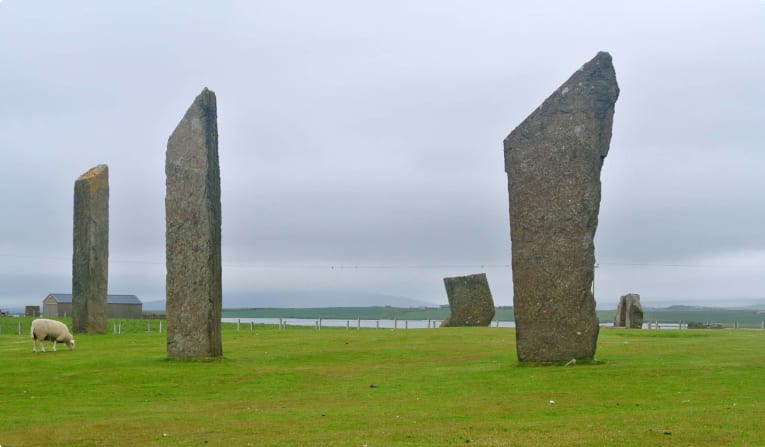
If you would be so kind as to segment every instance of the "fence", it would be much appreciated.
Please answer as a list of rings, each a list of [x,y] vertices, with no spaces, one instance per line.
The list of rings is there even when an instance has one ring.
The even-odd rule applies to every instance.
[[[290,326],[313,327],[316,331],[326,327],[352,329],[428,329],[440,327],[441,320],[360,319],[326,319],[282,318],[222,318],[222,323],[236,325],[236,330],[248,329],[253,331],[256,325],[272,325],[284,330]],[[655,320],[643,323],[643,329],[652,330],[678,329],[682,330],[693,329],[756,329],[765,330],[765,320],[756,325],[751,323],[743,324],[737,321],[725,323],[704,322],[698,323],[681,321],[675,322]],[[159,319],[125,320],[109,319],[107,332],[117,336],[126,333],[162,333],[166,331],[166,321]],[[7,335],[28,336],[33,318],[29,317],[0,317],[0,335]],[[489,327],[502,328],[515,328],[515,322],[496,320],[490,323]],[[61,318],[59,320],[71,327],[71,318]],[[601,327],[613,327],[612,323],[603,323]]]
[[[313,327],[316,331],[326,327],[352,329],[409,329],[416,329],[439,328],[442,321],[433,319],[425,320],[372,319],[328,319],[322,318],[318,319],[298,318],[223,318],[222,322],[236,325],[237,331],[243,328],[252,330],[255,325],[274,325],[283,330],[290,326]],[[511,328],[515,326],[513,321],[497,321],[492,322],[489,326]]]
[[[166,321],[150,319],[151,320],[115,319],[107,319],[107,333],[115,335],[120,335],[124,333],[133,333],[146,332],[163,333],[166,329]],[[0,320],[0,336],[5,335],[12,335],[29,337],[32,321],[35,319],[31,317],[2,317]],[[72,327],[71,318],[56,318],[68,326],[71,332]]]
[[[248,329],[252,331],[255,325],[275,325],[282,330],[290,326],[312,327],[316,330],[320,330],[325,327],[343,328],[347,330],[367,328],[382,329],[412,329],[439,328],[442,320],[409,320],[387,319],[338,319],[278,318],[222,318],[223,323],[235,324],[237,330]],[[743,325],[738,322],[734,322],[726,324],[707,322],[701,326],[684,321],[664,321],[656,320],[643,323],[642,329],[651,330],[663,330],[670,329],[681,330],[706,328],[707,329],[719,328],[736,329],[758,329],[765,330],[765,320],[756,326],[750,325]],[[515,322],[496,320],[490,323],[489,327],[504,328],[515,328]],[[604,328],[613,327],[613,323],[603,323],[599,326]]]

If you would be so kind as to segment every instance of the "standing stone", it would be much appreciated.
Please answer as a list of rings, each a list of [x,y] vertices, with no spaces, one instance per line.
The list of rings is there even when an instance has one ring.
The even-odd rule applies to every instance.
[[[467,276],[444,278],[444,282],[451,312],[449,318],[442,323],[440,327],[471,326],[489,326],[495,314],[495,309],[493,300],[486,275],[482,273]]]
[[[170,137],[167,146],[166,165],[166,269],[167,353],[170,358],[184,359],[189,358],[217,357],[222,356],[221,326],[222,291],[221,270],[221,210],[216,98],[215,93],[205,88],[197,97]]]
[[[641,329],[643,324],[643,311],[640,302],[640,298],[639,294],[626,294],[628,295],[621,296],[617,308],[614,320],[614,327],[623,327],[637,329]]]
[[[107,329],[108,250],[108,232],[109,228],[108,209],[109,196],[108,169],[107,165],[99,165],[84,173],[75,181],[74,190],[73,260],[72,289],[72,324],[74,333],[105,333]]]
[[[548,98],[504,140],[505,167],[508,177],[515,313],[518,357],[520,361],[555,362],[580,358],[589,359],[594,358],[599,327],[592,290],[595,258],[593,241],[597,225],[601,194],[600,171],[610,143],[615,102],[619,93],[611,58],[608,53],[600,52],[576,72]]]

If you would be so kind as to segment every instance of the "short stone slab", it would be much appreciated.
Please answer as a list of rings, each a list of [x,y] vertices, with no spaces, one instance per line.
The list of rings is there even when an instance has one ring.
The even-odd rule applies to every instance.
[[[640,295],[631,293],[620,297],[614,320],[614,327],[623,327],[637,329],[641,329],[643,324],[643,319],[644,315],[640,301]]]
[[[495,314],[495,308],[492,296],[485,273],[464,276],[443,278],[451,313],[449,318],[442,323],[440,327],[469,326],[489,326]]]

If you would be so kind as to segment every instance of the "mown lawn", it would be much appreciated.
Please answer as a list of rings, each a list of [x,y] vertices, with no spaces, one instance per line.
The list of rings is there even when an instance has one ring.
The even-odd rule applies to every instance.
[[[765,332],[745,330],[638,331],[602,329],[597,357],[601,364],[566,367],[527,367],[516,364],[513,330],[500,328],[448,328],[405,330],[288,328],[280,331],[276,326],[258,326],[237,331],[235,325],[224,325],[224,358],[208,362],[178,362],[165,359],[165,335],[157,333],[155,320],[152,332],[145,332],[146,322],[130,323],[122,335],[78,335],[74,352],[59,344],[59,352],[31,353],[31,341],[5,329],[0,336],[0,446],[103,446],[126,445],[198,446],[428,446],[463,445],[490,446],[535,445],[565,446],[624,445],[765,446]],[[3,319],[4,329],[12,326],[14,319]]]

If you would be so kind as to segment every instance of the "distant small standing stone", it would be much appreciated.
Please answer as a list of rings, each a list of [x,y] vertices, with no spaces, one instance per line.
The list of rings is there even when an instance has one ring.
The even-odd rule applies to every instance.
[[[601,195],[600,171],[610,146],[614,108],[619,92],[611,57],[608,53],[600,52],[570,77],[504,140],[505,167],[508,181],[517,355],[520,361],[551,362],[594,357],[599,328],[592,289],[595,259],[594,245]]]
[[[73,333],[105,333],[107,329],[108,251],[109,253],[109,196],[108,165],[102,164],[88,170],[75,181],[74,190],[73,260],[72,283],[72,317]]]
[[[197,97],[168,140],[166,158],[166,276],[167,352],[170,358],[218,357],[222,355],[221,326],[222,291],[221,240],[221,209],[216,98],[215,93],[205,88]]]
[[[495,308],[487,278],[485,273],[464,276],[443,278],[451,313],[448,319],[441,323],[441,327],[470,326],[489,326],[495,314]]]
[[[637,329],[641,329],[643,324],[643,318],[644,314],[640,302],[640,295],[631,293],[620,297],[614,320],[614,327],[623,327]]]

